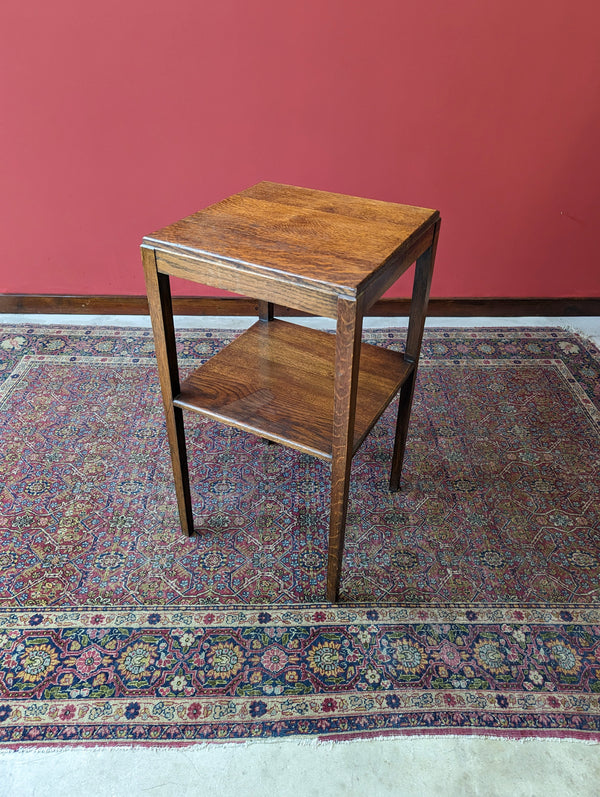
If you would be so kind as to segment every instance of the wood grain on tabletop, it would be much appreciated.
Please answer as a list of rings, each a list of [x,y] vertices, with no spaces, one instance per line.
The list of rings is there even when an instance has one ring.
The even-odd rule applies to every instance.
[[[218,261],[235,261],[258,268],[292,275],[294,280],[302,279],[334,286],[343,286],[354,290],[397,250],[415,236],[415,232],[432,224],[438,216],[437,211],[409,206],[271,183],[263,182],[210,206],[144,238],[146,246],[160,243],[168,249],[188,250]]]

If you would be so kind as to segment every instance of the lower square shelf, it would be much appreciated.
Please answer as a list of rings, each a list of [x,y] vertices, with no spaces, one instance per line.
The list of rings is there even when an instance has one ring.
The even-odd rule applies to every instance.
[[[196,411],[227,424],[327,460],[331,459],[332,443],[334,362],[335,358],[335,335],[279,320],[268,322],[258,322],[195,371],[183,382],[180,394],[173,400],[176,406]],[[361,347],[360,366],[353,445],[355,451],[413,369],[413,364],[405,362],[402,354],[363,343]]]

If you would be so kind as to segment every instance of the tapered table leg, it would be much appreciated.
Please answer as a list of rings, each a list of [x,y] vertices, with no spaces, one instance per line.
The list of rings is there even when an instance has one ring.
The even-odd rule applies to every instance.
[[[173,399],[180,391],[169,277],[157,271],[154,251],[142,248],[142,257],[145,274],[148,300],[153,330],[161,391],[163,400],[179,512],[182,531],[187,536],[191,536],[194,532],[188,468],[182,410],[173,406]]]
[[[353,452],[353,439],[361,341],[362,321],[356,302],[340,298],[338,304],[334,385],[334,401],[329,541],[327,581],[327,599],[332,602],[337,602],[339,594],[340,575],[344,544],[350,474]]]
[[[419,359],[426,316],[439,228],[439,224],[435,231],[432,244],[416,261],[408,331],[405,354],[405,360],[414,364],[413,372],[401,388],[389,486],[391,491],[399,490],[403,463]]]

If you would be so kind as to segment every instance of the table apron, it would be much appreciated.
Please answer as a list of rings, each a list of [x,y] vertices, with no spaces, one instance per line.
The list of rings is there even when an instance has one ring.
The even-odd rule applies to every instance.
[[[258,273],[245,269],[238,264],[217,263],[197,257],[175,254],[159,249],[155,249],[157,269],[159,272],[254,298],[279,304],[320,316],[336,318],[338,295],[343,292],[299,283],[287,276],[283,277],[275,273]]]

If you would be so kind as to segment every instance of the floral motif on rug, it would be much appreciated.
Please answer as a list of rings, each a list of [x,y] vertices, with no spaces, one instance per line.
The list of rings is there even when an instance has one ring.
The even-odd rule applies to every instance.
[[[137,329],[32,327],[21,325],[0,331],[0,744],[190,743],[202,740],[301,735],[342,736],[411,732],[470,732],[600,737],[600,354],[590,342],[559,329],[428,330],[425,337],[401,493],[387,490],[396,407],[386,411],[354,459],[340,605],[324,605],[329,476],[325,463],[195,416],[186,416],[197,535],[188,540],[180,534],[150,331]],[[183,330],[177,337],[183,373],[224,345],[236,333]],[[368,341],[402,349],[404,330],[365,332]]]

